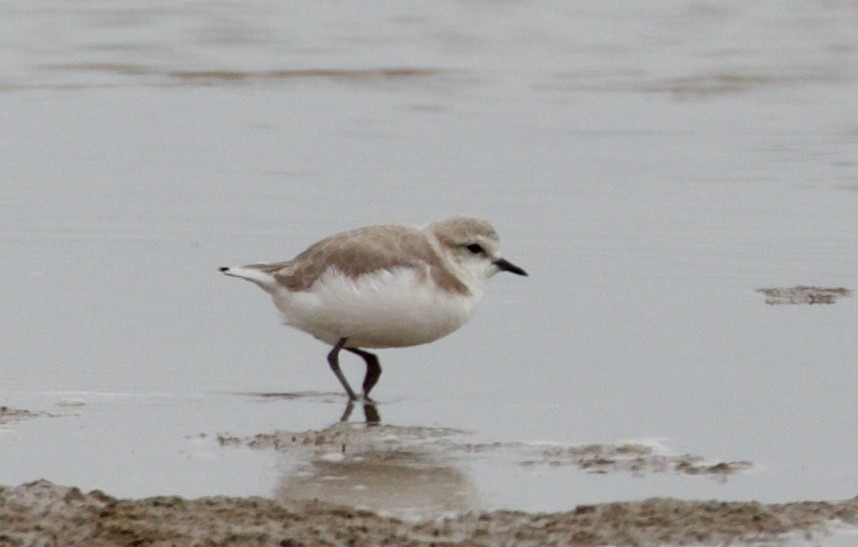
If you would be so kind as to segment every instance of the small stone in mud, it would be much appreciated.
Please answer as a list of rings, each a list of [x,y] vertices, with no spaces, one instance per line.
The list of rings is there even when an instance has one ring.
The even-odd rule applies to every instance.
[[[243,440],[241,438],[231,435],[227,434],[223,434],[217,433],[217,440],[220,446],[237,446],[242,444]]]

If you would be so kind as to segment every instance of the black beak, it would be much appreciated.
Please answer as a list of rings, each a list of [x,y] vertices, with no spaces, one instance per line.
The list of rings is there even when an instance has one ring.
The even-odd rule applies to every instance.
[[[499,270],[508,272],[523,276],[527,276],[528,275],[525,270],[513,264],[505,259],[501,258],[499,259],[493,260],[493,264],[498,267]]]

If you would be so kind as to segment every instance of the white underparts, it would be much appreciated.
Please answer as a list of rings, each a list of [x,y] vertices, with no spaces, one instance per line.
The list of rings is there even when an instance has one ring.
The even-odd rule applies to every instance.
[[[310,333],[322,340],[332,344],[344,337],[348,338],[348,346],[370,348],[397,347],[416,345],[434,341],[456,330],[470,318],[479,294],[463,295],[442,290],[436,287],[428,276],[422,275],[412,268],[403,267],[390,270],[380,270],[353,279],[331,269],[321,276],[309,290],[292,292],[280,286],[274,291],[269,290],[270,282],[260,280],[256,277],[240,276],[255,282],[272,294],[272,298],[287,324]]]

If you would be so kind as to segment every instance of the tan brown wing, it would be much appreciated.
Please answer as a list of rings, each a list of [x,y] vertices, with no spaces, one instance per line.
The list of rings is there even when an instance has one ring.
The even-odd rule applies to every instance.
[[[383,269],[406,267],[428,270],[435,281],[459,292],[467,292],[467,288],[451,273],[444,268],[440,259],[418,228],[399,226],[373,226],[351,230],[326,238],[314,244],[291,261],[284,264],[274,272],[274,277],[289,290],[296,291],[307,290],[327,271],[332,268],[344,275],[354,278]]]
[[[399,266],[414,267],[425,261],[437,260],[431,248],[419,232],[412,228],[396,226],[387,227],[359,228],[329,237],[314,244],[274,274],[276,279],[290,290],[308,290],[323,273],[332,268],[349,277],[356,277],[382,269]],[[396,249],[409,248],[409,261],[403,261]]]

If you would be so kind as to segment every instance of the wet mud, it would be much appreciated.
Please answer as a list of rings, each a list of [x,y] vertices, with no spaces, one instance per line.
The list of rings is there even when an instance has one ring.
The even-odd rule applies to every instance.
[[[6,406],[0,406],[0,424],[15,422],[34,418],[47,417],[52,417],[55,415],[45,412],[38,412],[22,409],[18,409]]]
[[[449,428],[407,427],[386,425],[356,424],[342,422],[323,430],[295,432],[282,431],[245,437],[220,434],[216,437],[222,446],[245,446],[256,449],[271,449],[286,453],[306,452],[308,448],[327,459],[336,453],[338,462],[366,458],[368,454],[412,454],[419,453],[456,460],[477,454],[493,453],[511,457],[521,466],[574,466],[585,472],[602,474],[623,472],[638,476],[654,473],[672,472],[690,475],[709,475],[725,480],[727,476],[753,468],[752,461],[719,461],[692,454],[670,454],[656,444],[630,442],[611,444],[564,445],[555,443],[499,442],[475,443],[459,440],[467,437],[468,432]]]
[[[562,513],[531,514],[505,511],[477,513],[413,523],[354,508],[317,501],[283,501],[255,497],[245,498],[215,497],[192,500],[163,496],[137,500],[119,500],[99,491],[86,492],[41,481],[37,481],[12,488],[0,486],[0,545],[217,545],[221,544],[276,545],[514,545],[658,545],[773,544],[786,537],[824,542],[833,527],[858,524],[858,498],[841,502],[808,502],[771,505],[756,503],[652,499],[640,502],[583,505]]]
[[[709,460],[699,455],[672,455],[657,443],[590,444],[579,446],[520,442],[470,443],[470,433],[457,429],[340,422],[322,430],[280,431],[243,437],[222,433],[215,436],[222,449],[245,448],[274,451],[297,462],[277,487],[272,498],[218,496],[194,499],[166,495],[142,499],[119,499],[97,490],[88,492],[42,480],[0,489],[0,546],[57,545],[208,545],[231,544],[274,545],[707,545],[737,544],[774,545],[797,541],[824,544],[827,537],[858,526],[858,498],[846,501],[767,504],[752,502],[693,501],[659,498],[641,501],[580,505],[564,512],[480,511],[477,491],[459,466],[469,457],[501,454],[523,466],[575,466],[585,473],[670,473],[713,476],[717,481],[752,468],[752,463]],[[0,419],[27,419],[52,415],[0,406]]]
[[[852,290],[843,287],[831,288],[827,288],[812,286],[799,286],[787,288],[767,288],[757,289],[757,292],[765,296],[765,303],[769,305],[789,305],[806,304],[810,305],[819,304],[835,304],[840,298],[851,296]]]

